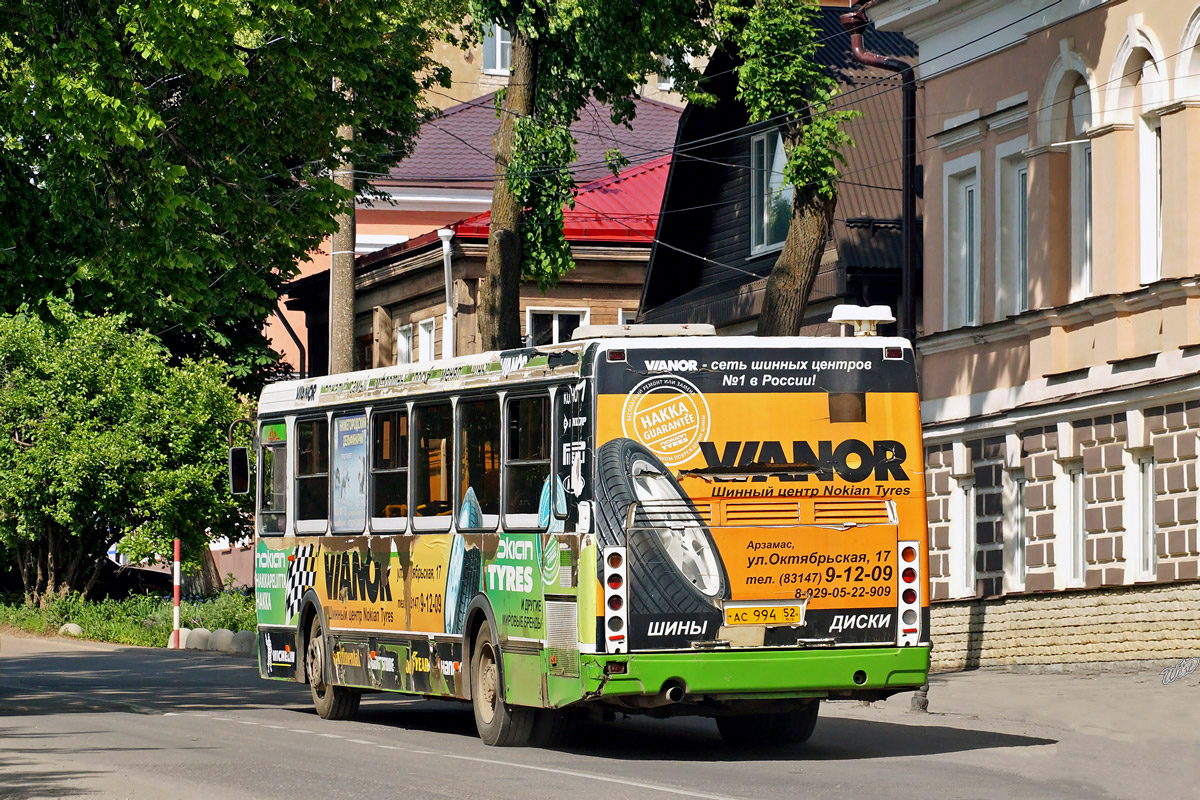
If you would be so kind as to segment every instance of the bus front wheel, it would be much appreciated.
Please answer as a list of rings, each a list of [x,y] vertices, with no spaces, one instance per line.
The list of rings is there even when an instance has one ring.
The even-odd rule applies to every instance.
[[[808,741],[814,732],[819,712],[819,700],[813,700],[802,708],[782,713],[733,715],[717,717],[716,722],[719,731],[726,744],[738,747],[802,744]]]
[[[472,655],[471,674],[471,697],[477,729],[482,741],[489,746],[522,746],[531,742],[537,710],[529,707],[511,706],[505,703],[502,682],[500,653],[493,640],[489,626],[485,624],[478,630]]]
[[[326,682],[326,659],[327,649],[320,618],[315,616],[310,625],[306,646],[305,667],[315,708],[321,718],[331,720],[343,720],[351,718],[356,712],[361,700],[361,694],[345,687],[333,685]]]

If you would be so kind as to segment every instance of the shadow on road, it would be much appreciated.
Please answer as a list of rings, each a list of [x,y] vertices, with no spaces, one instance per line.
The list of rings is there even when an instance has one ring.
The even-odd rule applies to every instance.
[[[151,713],[265,707],[275,708],[309,703],[308,686],[259,679],[254,660],[196,653],[142,648],[116,648],[109,650],[67,651],[45,651],[24,655],[5,653],[0,659],[0,716],[77,712],[86,713],[113,711]]]
[[[100,773],[72,769],[70,772],[62,771],[29,769],[32,765],[15,758],[10,754],[0,755],[0,796],[8,800],[27,800],[31,798],[73,798],[85,796],[94,793],[71,783]]]
[[[614,760],[713,761],[840,761],[932,755],[969,751],[1054,745],[1058,740],[934,725],[923,726],[882,721],[826,717],[821,718],[811,741],[802,746],[749,749],[732,748],[721,739],[712,720],[694,717],[663,720],[634,717],[609,723],[578,721],[571,725],[567,739],[549,748],[577,755]],[[395,705],[382,698],[363,705],[357,717],[359,721],[402,729],[477,738],[474,719],[469,705],[430,701],[421,701]]]

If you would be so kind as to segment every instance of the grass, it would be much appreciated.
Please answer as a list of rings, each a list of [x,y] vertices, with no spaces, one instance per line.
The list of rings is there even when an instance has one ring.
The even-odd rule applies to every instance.
[[[7,625],[38,635],[54,635],[64,623],[72,622],[81,626],[84,638],[120,644],[161,647],[167,645],[172,629],[172,605],[169,599],[148,595],[137,595],[121,600],[88,601],[75,594],[51,601],[44,609],[26,605],[18,598],[0,599],[0,624]],[[254,597],[237,592],[224,592],[212,598],[189,600],[181,602],[181,626],[189,628],[226,629],[255,631],[256,614]]]

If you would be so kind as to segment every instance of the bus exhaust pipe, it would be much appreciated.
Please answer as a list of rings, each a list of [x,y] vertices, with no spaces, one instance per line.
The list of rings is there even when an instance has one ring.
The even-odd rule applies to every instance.
[[[640,706],[647,708],[656,708],[681,702],[686,694],[684,687],[678,682],[674,681],[670,681],[664,685],[663,689],[657,694],[651,697],[645,698],[641,698]]]

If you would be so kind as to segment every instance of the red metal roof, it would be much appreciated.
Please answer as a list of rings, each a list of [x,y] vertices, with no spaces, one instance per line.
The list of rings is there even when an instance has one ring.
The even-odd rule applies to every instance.
[[[630,242],[648,244],[654,239],[671,159],[669,155],[625,169],[619,176],[611,176],[586,184],[578,189],[574,208],[564,209],[564,234],[569,242]],[[490,210],[450,225],[457,235],[466,238],[487,238],[489,228]]]

